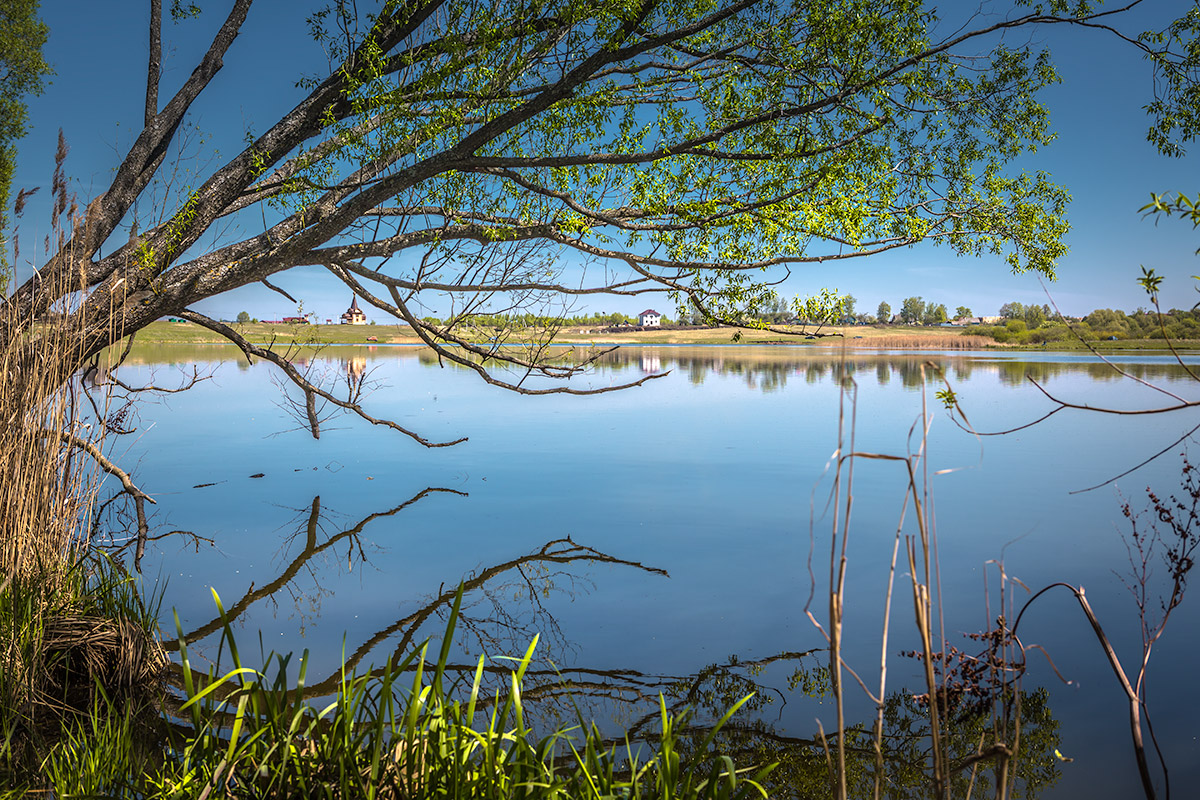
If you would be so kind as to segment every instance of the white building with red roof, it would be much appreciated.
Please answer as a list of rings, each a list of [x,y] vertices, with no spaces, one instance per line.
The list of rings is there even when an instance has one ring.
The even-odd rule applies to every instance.
[[[658,312],[651,309],[642,311],[638,316],[638,322],[639,326],[646,327],[661,326],[662,315]]]

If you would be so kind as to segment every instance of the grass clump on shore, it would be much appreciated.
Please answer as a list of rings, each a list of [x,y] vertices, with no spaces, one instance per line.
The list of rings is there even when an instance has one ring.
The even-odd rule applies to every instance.
[[[156,714],[163,695],[168,658],[152,633],[156,628],[154,609],[146,605],[122,567],[101,554],[84,557],[61,572],[53,583],[40,582],[33,576],[10,580],[0,591],[0,638],[3,644],[0,683],[0,784],[32,790],[43,788],[42,775],[66,753],[72,758],[92,753],[108,765],[121,762],[113,754],[134,748],[156,724]],[[117,747],[106,753],[100,733],[115,726],[124,730]]]

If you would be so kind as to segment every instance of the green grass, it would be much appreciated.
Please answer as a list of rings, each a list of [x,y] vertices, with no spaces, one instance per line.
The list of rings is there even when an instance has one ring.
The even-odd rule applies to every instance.
[[[482,657],[471,681],[451,681],[446,669],[462,597],[460,588],[436,661],[430,662],[428,642],[399,661],[367,675],[342,674],[339,690],[332,698],[308,698],[305,693],[307,652],[294,665],[292,656],[268,656],[265,671],[245,667],[226,619],[219,650],[228,653],[233,667],[223,674],[218,666],[196,671],[185,645],[180,648],[181,695],[175,713],[160,716],[157,743],[148,748],[132,707],[115,703],[107,692],[95,692],[90,714],[71,716],[22,772],[5,775],[14,793],[50,791],[55,797],[178,798],[388,798],[431,797],[476,798],[667,798],[727,800],[766,796],[762,784],[773,766],[740,769],[714,749],[717,735],[747,698],[738,703],[696,743],[687,714],[673,715],[660,698],[661,730],[648,741],[613,745],[580,716],[576,726],[538,735],[530,726],[521,694],[523,677],[532,660],[536,639],[509,671],[507,691],[485,692]]]
[[[730,328],[690,328],[604,333],[600,329],[564,328],[554,339],[561,345],[608,344],[642,345],[783,344],[836,347],[843,343],[858,348],[962,348],[960,337],[978,336],[978,328],[929,328],[917,326],[856,326],[825,329],[822,333],[839,332],[842,336],[825,336],[810,340],[801,335],[789,336],[762,330],[741,330],[735,341],[735,330]],[[420,344],[420,340],[407,325],[274,325],[263,322],[232,326],[250,341],[257,344],[271,343],[318,347],[324,345]],[[229,344],[224,338],[198,325],[160,321],[151,324],[137,334],[138,344]],[[1068,338],[1046,344],[989,343],[972,346],[1001,349],[1074,351],[1087,349],[1077,339]],[[1163,339],[1132,339],[1112,341],[1103,339],[1091,342],[1097,350],[1168,350]],[[1200,350],[1200,340],[1184,340],[1173,343],[1177,349]],[[486,342],[488,330],[481,329],[474,338]]]
[[[1139,351],[1146,350],[1168,352],[1173,348],[1178,351],[1193,352],[1200,349],[1200,340],[1172,340],[1169,345],[1165,339],[1160,339],[1092,340],[1088,342],[1094,350],[1102,352],[1134,350]],[[1063,340],[1045,345],[1033,344],[1005,346],[1009,349],[1037,351],[1048,350],[1089,352],[1089,348],[1077,340]]]
[[[339,344],[371,344],[369,337],[375,337],[379,343],[416,342],[420,341],[407,325],[309,325],[251,323],[243,325],[232,323],[232,327],[253,343],[262,344],[274,341],[283,344],[295,343],[304,345]],[[193,323],[157,321],[138,332],[135,340],[140,343],[187,344],[219,343],[228,345],[229,341],[209,330]]]

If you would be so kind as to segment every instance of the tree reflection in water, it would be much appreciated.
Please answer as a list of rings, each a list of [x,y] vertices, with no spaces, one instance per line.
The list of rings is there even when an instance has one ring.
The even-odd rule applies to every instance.
[[[765,788],[773,798],[828,798],[831,774],[827,749],[837,746],[834,735],[795,736],[781,723],[783,708],[791,703],[809,704],[815,717],[832,693],[825,651],[783,652],[759,659],[731,659],[682,676],[634,668],[600,669],[577,663],[571,639],[542,600],[554,591],[574,591],[584,582],[579,567],[604,563],[668,577],[665,570],[609,554],[561,537],[524,554],[444,581],[414,609],[362,640],[345,657],[346,673],[380,675],[379,663],[398,660],[443,632],[460,581],[464,592],[456,645],[465,657],[446,670],[467,685],[477,666],[470,653],[488,653],[484,668],[492,692],[482,705],[503,701],[511,666],[502,656],[522,652],[535,635],[540,636],[538,663],[526,672],[521,698],[543,729],[570,727],[586,720],[612,720],[609,743],[618,748],[656,738],[661,718],[660,700],[670,714],[691,713],[681,730],[681,749],[700,748],[713,723],[741,698],[753,696],[717,736],[714,747],[740,766],[779,763]],[[395,507],[367,515],[351,526],[333,525],[318,496],[284,540],[284,547],[303,541],[303,546],[270,583],[249,590],[220,614],[182,634],[189,645],[214,635],[281,591],[296,591],[295,580],[304,571],[320,586],[316,555],[345,552],[347,560],[369,563],[363,533],[373,521],[396,515],[433,494],[467,495],[457,490],[430,486]],[[928,713],[909,692],[900,691],[888,696],[884,716],[884,797],[915,798],[928,796],[930,748]],[[1014,797],[1035,797],[1057,779],[1057,723],[1050,712],[1045,691],[1019,692],[1021,728]],[[988,736],[992,718],[985,714],[959,714],[952,722],[947,750],[952,765],[952,796],[988,796],[992,791],[989,761],[973,759]],[[869,797],[874,789],[876,757],[869,722],[846,729],[847,777],[851,797]],[[304,682],[303,695],[314,701],[334,694],[343,683],[339,669],[318,680]],[[164,646],[178,651],[178,639],[167,639]],[[167,716],[183,721],[172,709],[168,701]],[[175,687],[183,684],[176,664]],[[193,671],[193,677],[204,682],[208,676]]]
[[[1122,378],[1108,365],[1090,359],[1047,361],[1035,354],[1031,359],[986,353],[939,352],[933,355],[919,352],[883,352],[854,349],[846,350],[757,346],[732,348],[702,347],[676,348],[626,347],[606,355],[598,362],[597,369],[621,370],[636,367],[652,354],[664,370],[678,370],[687,375],[690,382],[699,385],[710,375],[738,376],[750,387],[768,394],[786,387],[789,378],[800,379],[809,384],[823,383],[826,379],[853,376],[861,383],[865,383],[864,374],[873,369],[876,383],[884,387],[897,375],[905,388],[914,389],[941,381],[935,371],[927,370],[922,374],[921,366],[932,360],[957,381],[969,381],[975,373],[994,374],[1004,386],[1025,386],[1027,376],[1043,384],[1060,377],[1085,374],[1090,380],[1118,381]],[[1123,363],[1122,368],[1136,379],[1172,382],[1188,378],[1177,364],[1163,362]]]
[[[840,365],[853,372],[860,383],[866,383],[863,374],[874,369],[878,385],[887,385],[894,374],[900,376],[906,389],[922,386],[920,365],[933,360],[957,381],[968,381],[974,373],[993,374],[1006,387],[1026,386],[1027,375],[1042,384],[1070,375],[1084,376],[1093,381],[1117,382],[1123,379],[1113,368],[1087,355],[1060,354],[1032,352],[1026,360],[1020,352],[976,351],[881,351],[858,348],[755,346],[693,346],[681,347],[623,346],[600,355],[600,348],[562,347],[562,352],[573,358],[599,356],[589,369],[603,375],[627,371],[681,372],[693,385],[702,385],[710,375],[740,377],[748,387],[767,393],[785,389],[789,378],[817,384],[830,374],[838,378]],[[339,347],[330,373],[340,375],[352,394],[372,385],[369,372],[383,361],[412,360],[427,366],[467,371],[468,367],[448,362],[441,364],[434,353],[414,348]],[[160,364],[213,366],[223,360],[233,360],[242,369],[247,365],[236,348],[215,348],[211,346],[165,346],[140,345],[128,361],[129,365]],[[1121,368],[1136,379],[1171,384],[1192,379],[1176,364],[1167,359],[1154,360],[1153,353],[1147,361],[1121,361]],[[928,375],[925,380],[931,384],[939,379]]]

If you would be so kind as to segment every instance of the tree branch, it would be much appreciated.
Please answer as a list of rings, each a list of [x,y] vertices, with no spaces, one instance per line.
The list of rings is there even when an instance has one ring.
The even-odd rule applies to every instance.
[[[162,0],[150,0],[149,45],[149,50],[147,66],[147,82],[144,121],[144,126],[149,129],[158,113],[158,96],[161,73],[161,38],[162,16]]]

